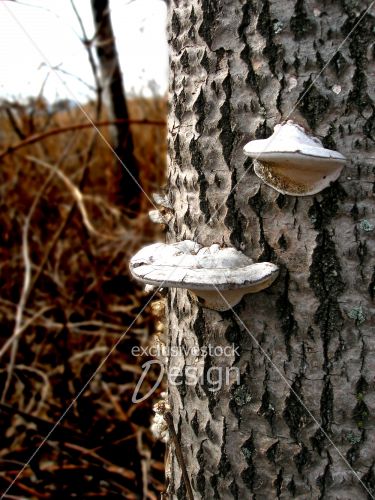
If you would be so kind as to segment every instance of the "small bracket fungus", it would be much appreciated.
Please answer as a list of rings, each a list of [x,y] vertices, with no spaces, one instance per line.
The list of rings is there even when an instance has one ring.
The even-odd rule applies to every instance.
[[[152,423],[150,429],[155,438],[160,440],[165,443],[167,443],[169,439],[168,424],[165,419],[164,414],[169,411],[170,411],[170,407],[167,401],[167,396],[164,392],[160,394],[164,399],[159,400],[153,407],[155,414],[152,420]]]
[[[214,244],[209,247],[204,247],[190,240],[186,240],[178,243],[170,244],[156,243],[142,248],[130,261],[130,271],[134,277],[144,283],[156,286],[182,288],[187,289],[199,298],[201,305],[207,308],[222,311],[227,310],[239,303],[244,295],[250,293],[255,293],[270,286],[278,275],[278,267],[274,264],[266,262],[254,263],[250,258],[233,248],[221,248],[218,244]]]
[[[324,148],[320,140],[307,134],[303,128],[290,120],[283,124],[275,125],[274,132],[268,139],[256,140],[247,143],[244,148],[244,153],[254,159],[254,171],[265,183],[281,193],[296,196],[306,196],[315,194],[323,190],[338,178],[346,160],[342,153]]]
[[[166,213],[164,214],[160,212],[162,211],[156,210],[150,210],[148,214],[150,219],[153,223],[158,224],[167,225],[168,223],[171,219],[171,215],[170,213]]]
[[[152,193],[152,197],[154,201],[160,208],[156,210],[149,211],[149,217],[152,222],[156,224],[160,224],[166,226],[168,225],[172,218],[172,206],[168,199],[165,195],[157,193]]]
[[[147,283],[144,287],[144,292],[146,295],[149,294],[153,293],[156,289],[156,287],[148,284]]]
[[[166,209],[171,209],[173,208],[166,195],[164,194],[157,193],[153,193],[152,196],[154,202],[158,205]]]

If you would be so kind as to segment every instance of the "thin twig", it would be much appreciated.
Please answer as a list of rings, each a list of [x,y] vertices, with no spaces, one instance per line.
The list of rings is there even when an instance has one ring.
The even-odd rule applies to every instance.
[[[91,233],[97,236],[102,237],[109,239],[116,240],[117,238],[109,234],[102,233],[95,229],[90,220],[88,215],[84,201],[84,196],[82,193],[63,172],[47,162],[37,158],[33,156],[26,156],[26,158],[30,160],[43,167],[53,171],[63,181],[75,200],[81,214],[83,222],[87,230]]]
[[[94,53],[92,46],[92,41],[88,38],[86,30],[84,24],[76,6],[73,0],[71,0],[71,5],[81,29],[82,34],[82,38],[81,40],[87,52],[90,66],[92,71],[95,83],[97,99],[96,100],[96,113],[97,117],[101,115],[102,105],[103,88],[100,81],[100,76],[98,68],[95,60]]]
[[[10,338],[6,343],[6,349],[2,348],[0,355],[0,359],[8,348],[11,347],[10,360],[8,366],[7,377],[0,402],[4,402],[11,383],[20,337],[24,330],[23,319],[25,312],[27,303],[36,281],[32,280],[31,267],[31,261],[29,255],[28,238],[31,220],[38,205],[44,193],[58,170],[59,163],[62,163],[69,149],[71,141],[69,141],[58,163],[51,170],[49,175],[35,197],[25,221],[22,232],[22,254],[25,268],[24,275],[23,286],[21,292],[19,301],[16,309],[15,322],[13,332]],[[41,272],[41,265],[38,270]],[[37,274],[38,279],[41,274]],[[41,264],[45,265],[46,261]]]
[[[143,437],[144,429],[138,429],[136,434],[137,438],[136,439],[138,453],[141,458],[142,483],[142,498],[145,499],[149,498],[149,477],[150,469],[151,455],[150,450],[145,447],[143,441]]]
[[[25,307],[30,293],[31,277],[31,261],[29,253],[28,237],[31,219],[40,200],[45,190],[49,184],[55,173],[55,170],[52,170],[34,200],[24,223],[22,233],[22,254],[24,265],[24,274],[23,285],[16,312],[14,329],[11,338],[11,351],[9,365],[8,363],[7,377],[4,388],[2,393],[1,402],[5,401],[7,393],[9,389],[13,373],[15,361],[18,349],[19,339],[23,330],[22,325]]]
[[[0,160],[20,149],[55,135],[72,131],[80,130],[88,128],[92,128],[93,124],[91,123],[83,123],[52,129],[43,133],[33,135],[13,146],[9,146],[6,150],[0,153]],[[111,120],[96,122],[94,122],[95,127],[105,127],[126,122],[130,124],[139,125],[145,125],[166,126],[166,122],[159,120],[134,120],[119,119],[115,120]]]
[[[22,131],[20,126],[18,125],[16,117],[14,116],[12,108],[8,105],[5,109],[9,122],[13,129],[16,134],[20,140],[25,140],[26,136],[24,132]]]
[[[179,440],[174,427],[172,414],[167,410],[163,415],[163,416],[168,426],[169,433],[174,445],[177,460],[179,464],[182,474],[185,486],[189,500],[194,500],[194,498],[184,458]]]
[[[40,310],[30,318],[26,321],[25,321],[23,325],[20,325],[18,331],[18,335],[21,335],[35,320],[44,315],[45,312],[53,308],[51,307],[53,306],[46,306]],[[14,340],[14,336],[12,334],[12,336],[8,338],[1,348],[0,351],[0,360],[12,344]],[[25,313],[25,306],[23,309],[23,313]],[[30,291],[30,286],[29,289]]]

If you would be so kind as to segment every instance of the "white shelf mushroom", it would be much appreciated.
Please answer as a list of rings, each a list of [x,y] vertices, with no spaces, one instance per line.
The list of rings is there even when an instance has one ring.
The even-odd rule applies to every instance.
[[[171,219],[171,214],[169,213],[161,213],[161,211],[157,210],[152,210],[148,212],[149,218],[153,223],[157,224],[168,225],[168,223]]]
[[[200,299],[201,305],[207,308],[222,311],[227,310],[239,303],[244,295],[250,293],[255,293],[270,286],[278,275],[278,267],[274,264],[268,262],[254,263],[250,258],[233,248],[221,248],[218,244],[214,244],[209,247],[204,247],[190,240],[186,240],[178,243],[170,244],[157,243],[143,247],[130,261],[130,271],[135,278],[144,283],[156,286],[182,288],[187,289]]]
[[[265,183],[281,193],[296,196],[304,196],[316,194],[327,187],[339,177],[346,159],[341,153],[324,148],[320,140],[307,134],[303,128],[292,121],[288,121],[284,124],[275,125],[274,133],[267,139],[255,140],[247,143],[244,148],[244,153],[254,159],[254,171]]]
[[[165,226],[171,221],[172,217],[172,206],[168,199],[166,195],[158,193],[153,193],[152,196],[154,202],[161,208],[159,209],[149,211],[149,217],[152,222],[156,224],[161,224]]]
[[[153,193],[152,196],[153,200],[156,204],[162,207],[167,209],[171,209],[173,208],[172,205],[165,194],[157,193]]]

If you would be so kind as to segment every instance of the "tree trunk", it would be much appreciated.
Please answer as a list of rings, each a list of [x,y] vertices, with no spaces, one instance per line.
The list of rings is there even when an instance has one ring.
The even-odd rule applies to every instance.
[[[247,296],[232,311],[218,312],[199,307],[185,290],[171,289],[168,300],[169,343],[171,347],[235,346],[230,356],[185,354],[169,357],[169,372],[176,380],[170,381],[169,396],[173,418],[195,499],[228,498],[297,498],[362,499],[375,495],[374,459],[374,339],[372,334],[375,289],[374,244],[374,152],[375,118],[374,93],[370,78],[374,71],[373,15],[367,13],[345,43],[344,40],[366,9],[355,2],[311,1],[173,0],[170,11],[171,68],[169,134],[169,189],[176,216],[168,234],[169,242],[192,239],[204,245],[218,243],[235,247],[257,261],[270,261],[280,265],[280,278],[266,291]],[[248,140],[268,137],[276,124],[291,118],[321,138],[325,146],[342,152],[349,159],[339,180],[320,194],[306,197],[285,196],[260,182],[241,149]],[[170,498],[187,498],[181,470],[171,443],[169,490]],[[232,375],[216,393],[213,389],[213,367],[224,378],[229,368],[240,369],[240,384]],[[186,373],[191,366],[203,377],[193,385]]]
[[[120,65],[111,22],[109,0],[91,0],[91,4],[96,32],[95,36],[97,57],[99,61],[102,86],[104,90],[110,119],[129,119],[127,104]],[[113,183],[119,196],[118,201],[127,206],[137,210],[139,203],[140,194],[138,165],[133,153],[133,141],[129,124],[123,123],[111,127],[112,144],[117,157],[115,178]]]

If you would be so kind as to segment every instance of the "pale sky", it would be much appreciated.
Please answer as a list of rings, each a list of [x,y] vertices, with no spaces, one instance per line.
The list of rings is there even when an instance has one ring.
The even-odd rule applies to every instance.
[[[38,95],[46,79],[43,95],[48,99],[66,98],[84,101],[93,96],[89,89],[75,77],[59,72],[60,79],[48,66],[58,67],[92,85],[93,79],[86,52],[80,40],[81,33],[80,28],[69,0],[22,0],[18,3],[6,0],[0,0],[0,98],[20,99],[30,95]],[[151,94],[149,82],[155,82],[160,94],[167,90],[168,54],[166,31],[166,6],[162,0],[111,0],[112,21],[127,93],[133,91],[146,96]],[[75,0],[76,7],[80,14],[89,38],[93,33],[93,24],[89,0]],[[61,80],[66,81],[66,88]]]

